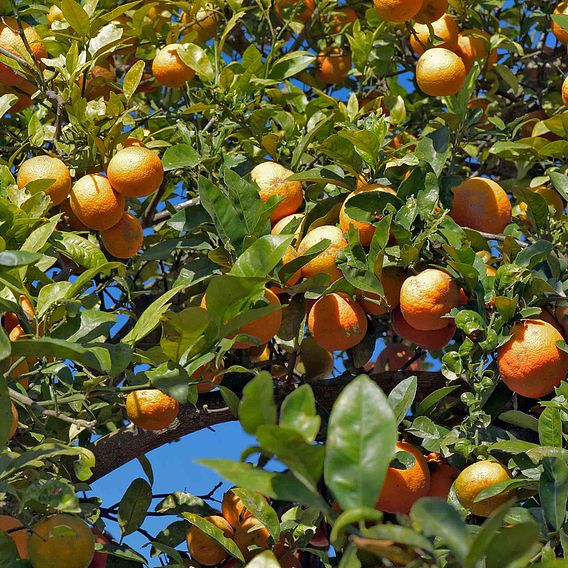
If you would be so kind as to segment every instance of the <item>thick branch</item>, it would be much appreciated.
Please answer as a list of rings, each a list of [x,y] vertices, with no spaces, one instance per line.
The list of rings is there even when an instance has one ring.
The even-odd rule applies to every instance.
[[[92,477],[88,480],[90,484],[137,457],[191,433],[220,424],[236,420],[230,412],[218,391],[200,396],[197,406],[188,405],[181,408],[178,418],[170,428],[159,432],[144,431],[131,425],[122,428],[110,434],[101,437],[89,447],[96,457],[96,463]],[[417,401],[424,399],[427,395],[445,385],[446,380],[440,373],[400,371],[383,373],[373,376],[377,383],[387,394],[407,377],[414,375],[418,377]],[[320,382],[312,385],[319,412],[329,412],[338,396],[345,386],[353,379],[349,376]],[[290,387],[280,387],[275,395],[279,404],[290,391]]]

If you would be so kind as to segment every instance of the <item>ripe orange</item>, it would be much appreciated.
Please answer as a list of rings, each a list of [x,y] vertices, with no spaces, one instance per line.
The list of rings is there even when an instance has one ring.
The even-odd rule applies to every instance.
[[[131,146],[123,149],[115,154],[109,163],[107,170],[108,179],[114,190],[128,197],[134,197],[138,198],[148,196],[159,188],[163,181],[164,173],[162,162],[158,155],[152,151],[144,147]]]
[[[282,198],[270,215],[270,219],[273,224],[286,217],[295,213],[301,206],[303,202],[303,196],[302,185],[300,181],[286,181],[288,177],[292,176],[293,172],[282,166],[273,162],[263,162],[255,167],[251,172],[251,179],[258,185],[260,198],[265,202],[273,196]]]
[[[234,540],[247,562],[262,551],[268,549],[268,543],[270,538],[270,534],[266,528],[260,522],[256,517],[250,515],[235,531],[234,536]]]
[[[453,51],[457,48],[457,43],[459,31],[455,18],[447,13],[442,16],[431,24],[435,37],[443,40],[443,43],[436,46]],[[415,35],[411,33],[410,38],[410,43],[413,50],[419,55],[423,54],[430,38],[430,30],[427,24],[414,23],[413,28]]]
[[[14,517],[7,515],[0,515],[0,530],[7,531],[13,529],[21,528],[21,530],[10,532],[9,535],[15,543],[21,559],[28,559],[28,545],[29,535],[27,530],[21,521]]]
[[[29,386],[29,379],[27,378],[18,379],[18,377],[27,374],[30,370],[30,366],[36,363],[37,359],[30,357],[21,362],[15,369],[13,369],[8,378],[16,380],[27,390]],[[25,335],[24,331],[21,325],[19,323],[9,332],[8,337],[11,342],[16,341]],[[4,371],[7,372],[10,367],[15,363],[18,358],[14,356],[10,356],[0,368],[4,367]]]
[[[57,514],[46,518],[34,525],[28,544],[29,559],[34,568],[84,568],[88,567],[94,555],[95,547],[94,535],[84,521],[78,517],[66,514]],[[53,532],[59,527],[66,528],[65,534],[60,536]]]
[[[145,389],[134,391],[129,393],[126,399],[126,410],[128,418],[137,426],[146,430],[162,430],[170,426],[177,417],[179,410],[179,405],[176,400],[156,389]]]
[[[203,565],[208,566],[214,566],[223,562],[227,557],[227,552],[213,539],[196,526],[191,526],[188,531],[186,539],[189,552],[193,559]],[[234,532],[232,527],[222,516],[215,515],[205,517],[206,520],[210,522],[223,531],[224,536],[228,538],[232,538]]]
[[[374,0],[374,5],[380,17],[384,20],[389,22],[400,23],[414,18],[422,8],[423,0]]]
[[[317,57],[317,67],[316,76],[319,81],[327,84],[334,85],[345,81],[352,66],[352,60],[351,55],[347,53],[343,50],[338,48],[329,48],[319,53]]]
[[[223,496],[222,505],[222,514],[226,521],[236,530],[243,522],[243,521],[252,516],[252,514],[245,506],[242,500],[238,496],[234,494],[232,490],[228,490]]]
[[[406,277],[403,269],[399,267],[390,266],[383,269],[380,278],[385,295],[385,299],[381,299],[379,295],[368,292],[364,292],[364,298],[358,301],[365,311],[365,312],[371,315],[382,315],[391,311],[399,305],[401,289]]]
[[[217,24],[219,20],[219,15],[212,7],[208,6],[202,7],[196,11],[192,8],[189,12],[184,12],[181,19],[182,24],[187,25],[187,30],[191,32],[196,32],[197,36],[197,41],[201,42],[205,42],[215,37],[217,33]]]
[[[383,192],[396,195],[396,191],[391,187],[379,184],[364,185],[352,192],[346,199],[341,208],[339,216],[339,224],[343,233],[347,233],[351,225],[358,230],[361,245],[365,247],[369,246],[375,233],[375,228],[372,223],[358,221],[352,218],[347,214],[346,209],[349,200],[354,196],[360,193],[367,192]],[[381,219],[383,215],[377,214],[376,217],[377,221]]]
[[[90,229],[102,231],[108,229],[118,223],[124,214],[125,202],[124,196],[114,191],[108,179],[100,174],[89,174],[79,179],[73,186],[70,195],[69,202],[72,211],[79,221]]]
[[[344,28],[351,23],[353,23],[358,20],[358,15],[356,11],[352,8],[348,6],[343,6],[335,9],[332,18],[332,20],[335,25],[333,29],[333,33],[338,33]]]
[[[84,93],[85,98],[89,101],[91,101],[101,97],[105,100],[109,100],[111,92],[117,92],[117,88],[113,84],[116,80],[116,69],[111,63],[107,62],[105,64],[95,65],[90,69],[85,85],[83,76],[81,75],[79,82],[80,87]]]
[[[287,15],[296,9],[296,4],[300,3],[305,8],[298,15],[299,19],[306,23],[311,17],[315,10],[315,0],[275,0],[274,3],[275,11],[280,18]]]
[[[552,21],[551,31],[555,36],[559,42],[565,45],[568,45],[568,32],[558,25],[556,22]],[[563,1],[558,4],[553,13],[554,14],[568,14],[568,2]]]
[[[467,227],[479,231],[496,234],[500,234],[511,221],[512,217],[512,209],[511,204],[505,191],[497,182],[486,178],[474,177],[466,180],[453,189],[453,202],[450,214],[454,221],[463,227]]]
[[[22,25],[25,36],[33,54],[33,61],[24,43],[19,34],[19,28],[18,23],[14,18],[4,16],[0,18],[0,47],[18,56],[31,63],[40,63],[41,58],[47,58],[48,56],[45,46],[41,38],[34,28],[22,21]],[[24,82],[24,79],[4,63],[0,63],[0,83],[10,86],[18,85]]]
[[[195,71],[185,64],[179,55],[178,50],[182,48],[181,44],[169,44],[157,52],[152,64],[152,73],[157,82],[163,86],[172,88],[181,87],[193,79],[195,75]]]
[[[415,463],[407,469],[397,469],[393,467],[388,467],[383,487],[376,504],[377,509],[384,512],[403,514],[408,514],[413,504],[419,499],[427,495],[430,488],[430,474],[426,460],[419,448],[408,442],[397,442],[396,451],[404,451],[414,455]]]
[[[399,307],[391,313],[391,322],[393,329],[397,335],[411,342],[424,349],[435,350],[441,349],[449,343],[455,334],[455,326],[451,323],[443,329],[432,331],[422,331],[414,328],[406,322]]]
[[[422,24],[433,23],[442,17],[448,9],[448,0],[424,0],[421,9],[415,17],[416,21]]]
[[[298,248],[298,252],[300,256],[306,254],[309,249],[323,240],[327,238],[330,242],[327,248],[301,268],[303,278],[309,278],[317,274],[328,274],[332,282],[340,278],[342,275],[336,264],[336,260],[337,254],[347,246],[347,242],[340,228],[329,225],[323,225],[312,230],[304,236]]]
[[[561,91],[563,104],[564,104],[567,109],[568,107],[568,77],[566,77],[563,82]]]
[[[199,394],[203,394],[209,392],[222,382],[224,376],[221,374],[222,368],[216,368],[212,362],[201,366],[191,375],[190,380],[193,381],[200,381],[197,385],[197,390]]]
[[[400,297],[400,310],[407,323],[416,329],[423,331],[427,331],[443,329],[450,324],[450,320],[443,317],[461,304],[460,288],[447,273],[436,269],[427,269],[417,275],[407,278],[402,285]]]
[[[494,510],[507,501],[510,497],[510,493],[506,492],[501,493],[495,496],[478,502],[474,502],[475,498],[481,491],[490,487],[497,483],[509,480],[511,477],[507,469],[501,464],[497,462],[487,460],[485,461],[478,461],[467,467],[460,473],[455,482],[455,487],[456,495],[460,503],[475,515],[483,517],[489,517]]]
[[[305,215],[302,213],[293,213],[295,214],[288,215],[279,220],[276,224],[272,227],[271,234],[276,235],[280,235],[287,225],[296,219],[302,219]],[[301,230],[301,223],[300,223],[294,233],[296,236],[300,234]]]
[[[17,177],[17,184],[20,190],[32,182],[40,180],[54,180],[44,191],[51,199],[54,205],[58,205],[64,201],[68,196],[71,188],[71,177],[69,169],[60,159],[45,155],[41,156],[37,156],[27,160],[20,165]]]
[[[450,490],[452,485],[461,472],[455,467],[447,462],[439,453],[433,452],[426,457],[430,469],[431,477],[430,489],[428,495],[432,497],[438,497],[447,500]]]
[[[73,231],[87,231],[90,229],[85,225],[84,225],[74,213],[71,207],[69,199],[65,199],[60,205],[61,211],[65,213],[65,217],[69,228]]]
[[[142,248],[144,236],[142,226],[136,217],[129,213],[125,212],[119,222],[115,225],[108,229],[101,231],[101,239],[105,248],[112,256],[122,259],[128,259],[133,257]]]
[[[549,394],[565,379],[568,372],[568,354],[558,348],[555,343],[563,339],[562,334],[550,324],[540,320],[524,320],[513,327],[511,331],[512,335],[511,339],[498,349],[498,366],[501,377],[505,383],[512,391],[529,398],[538,398]]]
[[[282,313],[280,300],[276,294],[271,290],[266,287],[264,295],[265,300],[271,305],[277,305],[279,308],[261,317],[247,323],[240,327],[238,333],[246,334],[251,336],[257,338],[259,344],[264,344],[271,340],[277,333],[280,327],[282,320]],[[247,349],[256,345],[254,342],[237,342],[234,346],[235,349]]]
[[[422,54],[416,66],[416,80],[421,91],[430,96],[449,96],[457,94],[465,83],[466,74],[466,70],[463,62],[458,55],[448,49],[436,47],[436,48],[429,49]]]
[[[329,351],[347,350],[360,343],[365,337],[368,325],[364,311],[359,304],[343,294],[333,293],[320,297],[309,312],[308,321],[308,327],[313,338],[320,346]]]
[[[12,87],[0,84],[0,96],[7,94],[12,94],[18,97],[18,100],[10,108],[9,113],[12,114],[19,112],[28,108],[33,104],[31,97],[37,90],[35,86],[28,82],[26,80],[19,85]]]
[[[317,343],[313,337],[307,337],[302,340],[299,350],[300,354],[297,361],[296,370],[301,374],[307,382],[315,382],[326,379],[333,373],[334,367],[334,358],[331,352],[323,348]]]
[[[413,358],[414,354],[413,350],[402,344],[389,344],[382,350],[374,364],[374,373],[381,373],[391,371],[398,371],[409,361]],[[420,359],[418,359],[409,366],[408,365],[407,370],[412,371],[422,371],[422,363]]]
[[[467,74],[471,70],[475,61],[480,59],[485,61],[485,69],[489,70],[497,63],[498,55],[496,50],[489,52],[490,46],[489,42],[491,35],[485,31],[473,28],[474,29],[463,30],[458,37],[458,44],[457,53],[462,58]]]

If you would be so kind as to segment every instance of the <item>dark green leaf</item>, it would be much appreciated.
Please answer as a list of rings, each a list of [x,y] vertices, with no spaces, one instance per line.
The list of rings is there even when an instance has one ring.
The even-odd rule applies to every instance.
[[[273,391],[273,382],[270,373],[263,371],[248,383],[243,390],[243,396],[239,406],[239,419],[244,430],[251,434],[255,434],[259,426],[266,424],[276,424],[277,414]]]

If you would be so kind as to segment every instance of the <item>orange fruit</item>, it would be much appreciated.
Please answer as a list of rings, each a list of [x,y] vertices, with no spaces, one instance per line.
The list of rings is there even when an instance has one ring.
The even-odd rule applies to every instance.
[[[61,211],[65,213],[65,217],[69,228],[73,231],[87,231],[90,229],[85,225],[84,225],[74,213],[71,207],[69,199],[65,199],[60,205]]]
[[[127,395],[126,402],[126,410],[128,418],[137,426],[146,430],[163,430],[172,424],[177,417],[179,409],[179,405],[176,400],[157,389],[144,389],[131,392]]]
[[[164,175],[163,166],[161,160],[157,154],[145,147],[129,146],[116,153],[108,164],[107,173],[108,179],[114,190],[125,196],[138,198],[148,196],[158,189],[162,183]]]
[[[344,28],[351,23],[353,23],[358,20],[358,15],[356,11],[352,8],[348,6],[343,6],[335,9],[333,13],[332,20],[335,25],[333,29],[333,33],[339,33]]]
[[[21,559],[28,559],[28,545],[29,535],[27,530],[24,526],[23,523],[16,518],[8,515],[0,515],[0,530],[6,531],[21,528],[21,530],[18,530],[8,533],[16,545],[19,554]]]
[[[266,202],[273,196],[282,198],[270,215],[270,221],[274,224],[280,220],[295,213],[301,206],[303,202],[303,196],[302,185],[300,181],[286,181],[288,177],[292,176],[293,172],[282,166],[273,162],[263,162],[255,167],[251,172],[251,179],[259,186],[259,194],[262,201]]]
[[[15,87],[10,87],[0,84],[0,96],[7,94],[12,94],[18,97],[18,100],[10,107],[9,114],[13,114],[29,108],[33,103],[31,97],[37,90],[35,86],[28,82],[25,81]]]
[[[561,91],[563,104],[564,104],[567,109],[568,107],[568,77],[566,77],[563,82]]]
[[[447,13],[442,16],[431,24],[435,36],[444,42],[436,46],[453,51],[457,48],[457,43],[459,31],[455,18]],[[423,54],[430,38],[430,30],[427,24],[414,23],[413,28],[414,34],[410,33],[410,44],[413,50],[419,55]]]
[[[512,391],[529,398],[538,398],[549,394],[565,379],[568,372],[568,354],[558,348],[555,343],[563,339],[562,334],[550,324],[540,320],[525,320],[514,325],[511,331],[512,337],[498,351],[498,367],[502,379]]]
[[[128,259],[133,257],[142,248],[144,236],[142,226],[136,217],[129,213],[125,212],[119,222],[110,228],[100,232],[100,236],[105,249],[114,257],[122,259]]]
[[[334,85],[345,81],[352,66],[352,60],[351,55],[347,53],[343,50],[338,48],[329,48],[319,53],[317,57],[317,67],[316,76],[319,81],[327,84]]]
[[[510,492],[504,492],[484,500],[478,502],[474,502],[477,495],[482,491],[498,483],[511,479],[510,472],[501,464],[494,461],[485,460],[476,462],[464,469],[459,475],[455,481],[455,487],[456,495],[460,503],[473,514],[482,517],[489,517],[494,510],[507,501],[510,497]]]
[[[371,223],[358,221],[352,218],[347,214],[346,209],[349,200],[354,196],[360,193],[367,192],[383,192],[396,195],[396,191],[391,187],[379,184],[370,184],[362,186],[351,193],[346,199],[341,208],[339,216],[339,224],[343,233],[347,233],[351,225],[358,230],[361,245],[365,247],[369,246],[375,233],[375,226]],[[377,214],[376,218],[378,222],[383,215]]]
[[[222,501],[222,513],[225,520],[236,530],[243,522],[245,520],[253,515],[245,506],[241,498],[234,494],[232,490],[228,490],[224,495]]]
[[[568,32],[558,25],[556,22],[552,21],[551,30],[559,42],[565,45],[568,45]],[[554,14],[568,14],[568,2],[563,1],[558,4],[553,13]]]
[[[389,344],[382,350],[374,364],[374,373],[381,373],[391,371],[399,371],[409,361],[414,357],[414,351],[402,344]],[[408,365],[407,370],[412,371],[422,371],[422,363],[420,359],[418,359],[409,366]]]
[[[308,320],[308,327],[311,334],[319,346],[329,351],[343,351],[351,348],[360,343],[365,337],[368,325],[364,311],[359,304],[343,294],[333,293],[320,297],[315,303],[309,313]]]
[[[28,543],[29,559],[34,568],[84,568],[88,567],[94,555],[95,547],[95,541],[93,533],[84,521],[78,517],[67,514],[56,514],[39,521],[33,528]],[[56,530],[59,527],[64,528],[66,533],[58,535]]]
[[[448,8],[448,0],[424,0],[421,9],[415,17],[416,21],[422,24],[432,23],[438,20],[444,15]]]
[[[111,92],[116,92],[119,90],[113,84],[116,80],[116,69],[108,62],[101,65],[95,65],[90,69],[85,84],[83,75],[79,78],[79,84],[87,100],[91,101],[101,97],[105,100],[109,100]]]
[[[296,219],[300,219],[304,217],[304,213],[293,213],[295,214],[288,215],[279,220],[276,224],[272,227],[271,234],[276,235],[280,235],[287,225]],[[294,233],[296,236],[300,234],[301,230],[301,223],[300,223]]]
[[[197,36],[197,41],[201,42],[205,42],[215,37],[217,33],[217,25],[220,18],[218,13],[211,6],[205,6],[196,11],[192,9],[190,12],[184,12],[181,19],[182,24],[187,25],[187,30],[191,32],[196,32]]]
[[[185,64],[179,55],[178,50],[182,48],[181,44],[169,44],[157,52],[152,64],[152,73],[157,82],[163,86],[171,88],[181,87],[193,79],[195,75],[195,71]]]
[[[407,469],[397,469],[391,466],[387,470],[384,484],[376,504],[377,509],[384,512],[403,514],[408,514],[413,504],[419,499],[427,495],[430,488],[430,474],[426,460],[419,448],[408,442],[397,442],[396,451],[404,451],[414,455],[415,463]]]
[[[340,228],[329,225],[323,225],[312,230],[304,236],[298,247],[298,252],[300,256],[306,254],[309,249],[323,240],[327,238],[330,242],[328,247],[302,267],[302,277],[309,278],[317,274],[328,274],[332,282],[340,278],[342,275],[335,262],[337,254],[347,246],[347,242]]]
[[[490,46],[489,41],[491,37],[490,34],[482,30],[473,28],[473,29],[464,30],[459,34],[458,39],[457,53],[462,58],[467,74],[471,70],[475,61],[480,59],[485,61],[485,69],[488,71],[497,63],[498,55],[496,50],[489,52]]]
[[[500,234],[512,219],[512,207],[506,192],[497,182],[486,178],[472,177],[453,188],[453,201],[450,214],[454,221],[463,227],[467,227],[479,231],[496,234]]]
[[[551,218],[557,219],[561,219],[564,208],[564,202],[561,196],[553,189],[545,185],[530,189],[544,198],[548,206],[551,206],[554,210]],[[524,202],[519,202],[518,204],[520,211],[518,217],[521,221],[526,222],[529,220],[527,215],[528,205]]]
[[[376,315],[382,315],[391,311],[399,305],[401,289],[406,277],[404,271],[399,267],[390,266],[384,268],[379,278],[382,284],[386,300],[381,298],[378,294],[367,292],[364,293],[364,298],[358,301],[367,314],[378,316]]]
[[[108,179],[100,174],[88,174],[76,181],[71,190],[69,201],[72,212],[79,220],[84,225],[90,229],[102,231],[110,228],[118,223],[124,214],[125,202],[124,196],[114,191]]]
[[[429,466],[431,477],[430,489],[428,495],[432,497],[438,497],[447,500],[452,485],[461,472],[455,467],[447,462],[439,453],[433,452],[426,457]]]
[[[436,47],[427,50],[421,56],[416,65],[416,80],[421,91],[430,96],[449,96],[457,94],[465,83],[466,75],[466,70],[463,62],[458,55],[448,49]]]
[[[221,374],[222,368],[216,368],[212,362],[201,366],[191,375],[190,380],[199,382],[197,385],[197,390],[199,394],[203,394],[209,392],[222,382],[224,376]]]
[[[414,328],[406,322],[399,307],[391,313],[391,322],[393,329],[397,335],[411,342],[424,349],[435,350],[441,349],[449,343],[455,334],[455,327],[452,322],[447,326],[439,330],[422,331]]]
[[[422,8],[423,0],[374,0],[374,5],[380,17],[384,20],[389,22],[400,23],[414,18]]]
[[[296,365],[296,370],[301,374],[307,382],[315,382],[326,379],[333,373],[334,367],[334,358],[331,352],[323,348],[317,343],[313,337],[305,337],[300,344],[299,355]]]
[[[416,329],[423,331],[439,330],[448,326],[451,321],[443,316],[447,315],[452,309],[461,305],[460,288],[447,273],[436,269],[427,269],[417,275],[407,278],[402,285],[400,296],[400,310],[407,323]]]
[[[235,542],[247,562],[262,551],[268,549],[268,543],[270,538],[270,534],[266,528],[260,522],[256,517],[250,516],[242,522],[242,524],[235,530],[234,537]]]
[[[481,97],[478,98],[470,99],[467,104],[467,109],[481,109],[482,111],[477,127],[481,129],[488,130],[492,128],[491,124],[487,123],[488,116],[487,111],[490,103],[489,100]]]
[[[27,160],[20,165],[17,177],[17,184],[20,190],[31,183],[41,180],[54,180],[44,191],[51,199],[54,205],[58,205],[64,201],[68,196],[71,188],[71,177],[69,169],[60,159],[45,155],[43,156],[37,156]]]
[[[24,35],[33,54],[33,61],[19,33],[19,28],[18,23],[14,18],[3,16],[0,19],[0,47],[9,52],[20,57],[30,63],[40,63],[41,58],[47,58],[48,56],[45,46],[40,36],[33,27],[24,22],[20,22],[24,31]],[[25,81],[24,78],[19,75],[4,63],[0,63],[0,83],[9,86],[19,85]]]
[[[205,566],[214,566],[221,563],[226,559],[228,554],[213,538],[209,536],[196,526],[191,526],[188,531],[186,539],[189,553],[194,560]],[[234,532],[232,527],[222,516],[215,515],[205,517],[205,519],[223,531],[225,538],[232,538]]]
[[[282,313],[280,300],[276,294],[271,290],[266,287],[264,295],[265,300],[271,305],[277,305],[279,308],[261,317],[242,325],[239,329],[237,333],[250,335],[257,338],[259,344],[264,344],[271,340],[277,333],[280,327],[282,320]],[[254,342],[237,342],[234,346],[235,349],[247,349],[256,345]]]
[[[274,0],[274,6],[277,14],[281,19],[283,16],[287,17],[292,12],[297,13],[296,5],[300,2],[300,10],[303,5],[303,10],[298,13],[299,19],[306,23],[311,17],[315,10],[315,0]]]

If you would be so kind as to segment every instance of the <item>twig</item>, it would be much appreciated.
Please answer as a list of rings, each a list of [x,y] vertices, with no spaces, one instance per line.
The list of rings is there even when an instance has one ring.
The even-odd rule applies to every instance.
[[[176,212],[192,206],[196,205],[200,203],[200,198],[194,198],[189,200],[188,200],[179,204],[175,206]],[[162,211],[162,212],[155,214],[152,220],[151,224],[153,224],[169,219],[174,213],[167,211]]]
[[[487,233],[466,227],[462,228],[478,232],[482,236],[490,240],[494,240],[498,241],[503,242],[508,238],[512,238],[521,248],[527,248],[530,244],[519,240],[513,237],[507,236],[507,235]]]

